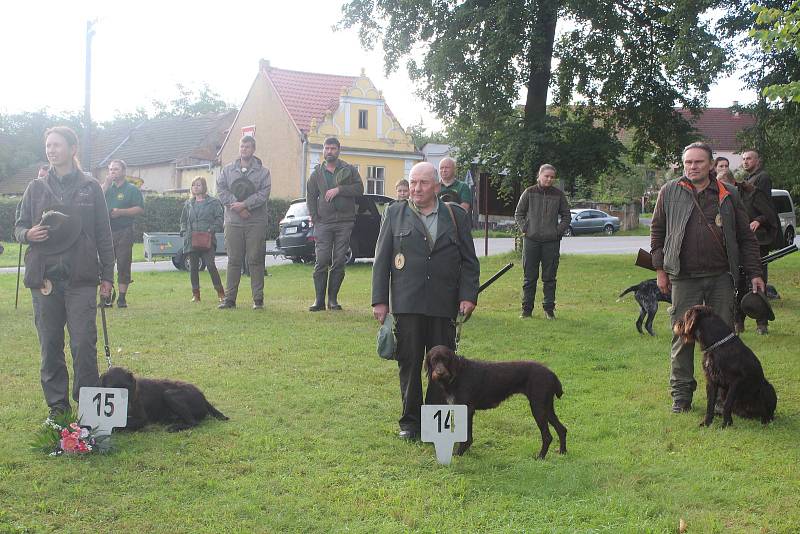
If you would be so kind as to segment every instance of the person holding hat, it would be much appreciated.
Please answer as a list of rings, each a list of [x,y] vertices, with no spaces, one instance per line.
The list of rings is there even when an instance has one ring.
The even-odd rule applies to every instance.
[[[224,236],[228,260],[227,275],[224,301],[217,307],[221,309],[235,308],[243,265],[246,260],[250,275],[253,304],[253,309],[263,309],[267,218],[267,203],[271,189],[271,173],[254,154],[256,147],[255,137],[246,134],[240,141],[239,149],[240,157],[224,167],[217,180],[217,194],[224,207]]]
[[[474,248],[469,216],[458,204],[442,202],[437,196],[439,183],[435,168],[430,162],[420,162],[410,170],[410,197],[408,201],[398,201],[387,208],[377,241],[372,276],[372,298],[373,316],[382,325],[389,320],[389,304],[395,322],[396,346],[402,402],[402,414],[399,420],[399,438],[406,440],[419,440],[421,428],[422,385],[421,370],[426,351],[437,345],[445,345],[455,350],[455,321],[459,315],[468,318],[477,304],[480,267]],[[443,400],[437,387],[429,383],[425,399],[427,404],[436,404]],[[383,357],[390,356],[392,338],[385,328],[383,347],[378,347]]]
[[[704,143],[692,143],[683,150],[684,177],[666,183],[659,192],[651,224],[651,246],[652,262],[657,274],[657,284],[662,293],[671,295],[670,316],[673,324],[693,305],[705,304],[713,308],[732,330],[734,326],[735,285],[739,275],[739,265],[743,267],[755,293],[765,291],[757,242],[749,226],[750,220],[735,188],[708,176],[713,163],[711,148]],[[690,412],[693,394],[697,384],[693,375],[694,343],[684,343],[680,336],[672,335],[670,387],[673,400],[672,413]]]
[[[69,334],[74,373],[72,397],[77,402],[81,387],[99,386],[96,343],[97,337],[96,321],[97,287],[99,283],[101,298],[110,298],[113,284],[114,253],[108,211],[101,186],[93,177],[82,172],[76,156],[78,152],[78,138],[70,128],[60,126],[49,129],[45,135],[45,148],[50,167],[48,174],[32,181],[26,189],[15,220],[15,239],[29,245],[25,255],[25,286],[31,290],[35,323],[41,348],[41,384],[51,417],[71,409],[69,398],[69,375],[64,355],[65,325]]]

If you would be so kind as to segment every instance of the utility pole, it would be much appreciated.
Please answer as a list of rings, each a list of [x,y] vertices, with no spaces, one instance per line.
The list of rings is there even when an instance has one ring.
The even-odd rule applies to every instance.
[[[94,29],[97,19],[86,22],[86,34],[85,38],[86,44],[85,71],[85,97],[83,123],[84,127],[83,134],[81,164],[86,172],[91,172],[91,155],[92,127],[90,107],[91,107],[91,46],[92,38],[95,34]]]

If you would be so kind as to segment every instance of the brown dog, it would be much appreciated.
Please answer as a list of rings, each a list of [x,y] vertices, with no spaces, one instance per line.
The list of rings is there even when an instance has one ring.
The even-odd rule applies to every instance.
[[[127,430],[139,430],[148,423],[159,423],[170,424],[168,431],[174,432],[192,428],[208,415],[221,420],[229,419],[206,400],[202,392],[192,384],[179,381],[163,379],[151,379],[136,377],[127,369],[120,367],[112,367],[100,377],[101,387],[124,388],[128,390],[128,399]]]
[[[440,345],[430,349],[425,358],[425,366],[429,380],[440,386],[449,404],[465,404],[468,408],[468,440],[460,444],[455,454],[462,455],[473,443],[473,417],[475,410],[493,409],[513,394],[524,394],[528,399],[532,413],[541,433],[542,445],[538,458],[544,459],[553,439],[547,423],[555,427],[559,440],[559,454],[566,454],[566,436],[567,430],[559,420],[554,410],[553,396],[561,397],[563,393],[561,384],[556,375],[542,364],[533,361],[491,362],[467,359],[457,355],[448,347]]]
[[[687,310],[683,317],[677,320],[673,328],[674,333],[682,338],[683,343],[699,341],[704,350],[703,368],[706,379],[707,405],[706,415],[700,426],[710,426],[714,417],[714,410],[718,392],[723,396],[723,428],[732,424],[731,412],[741,417],[760,419],[764,425],[773,420],[777,402],[777,397],[774,388],[766,379],[760,362],[754,353],[736,336],[728,325],[708,306],[696,305]]]

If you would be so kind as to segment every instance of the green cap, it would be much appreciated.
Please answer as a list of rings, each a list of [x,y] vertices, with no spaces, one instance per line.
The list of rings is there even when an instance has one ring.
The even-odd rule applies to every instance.
[[[377,353],[382,359],[392,360],[396,359],[396,338],[394,332],[394,319],[392,314],[388,313],[383,323],[378,330],[377,339]]]

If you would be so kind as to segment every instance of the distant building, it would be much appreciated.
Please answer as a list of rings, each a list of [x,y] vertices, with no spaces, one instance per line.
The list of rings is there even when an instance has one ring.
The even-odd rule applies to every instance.
[[[407,177],[413,164],[422,160],[422,156],[391,111],[382,94],[362,72],[360,76],[347,76],[293,71],[271,67],[268,61],[260,60],[258,73],[236,117],[219,153],[219,160],[223,166],[238,158],[239,139],[245,134],[253,134],[257,142],[256,154],[271,171],[272,181],[271,197],[291,199],[305,196],[307,178],[313,169],[322,159],[323,142],[326,137],[336,136],[341,144],[340,158],[358,167],[367,193],[394,194],[394,183]]]
[[[755,117],[750,114],[733,111],[729,108],[708,108],[702,111],[697,117],[693,117],[690,111],[682,108],[678,110],[692,125],[697,131],[701,138],[711,146],[714,152],[714,157],[725,157],[729,159],[731,171],[739,168],[742,162],[741,151],[751,147],[742,147],[736,136],[742,131],[755,125],[756,121]]]

